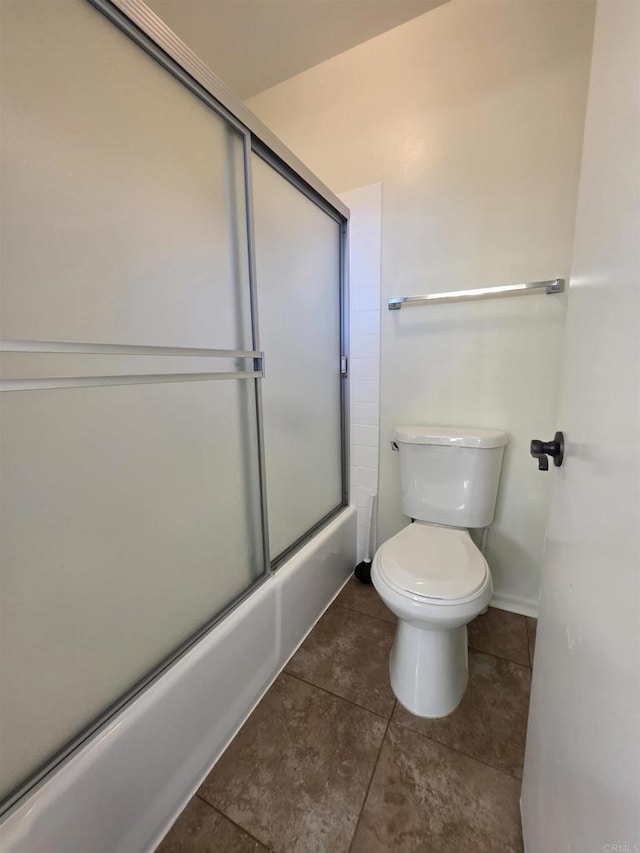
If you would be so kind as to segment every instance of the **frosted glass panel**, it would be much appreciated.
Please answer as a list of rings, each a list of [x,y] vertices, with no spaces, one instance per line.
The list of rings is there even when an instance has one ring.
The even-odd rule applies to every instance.
[[[247,272],[246,230],[241,136],[149,57],[84,0],[11,0],[0,3],[1,58],[0,62],[2,211],[0,316],[2,337],[13,338],[251,349]]]
[[[252,163],[261,348],[265,351],[266,373],[263,385],[265,447],[271,557],[275,558],[342,502],[340,376],[340,225],[255,154]]]
[[[1,353],[0,378],[10,387],[65,383],[70,376],[86,387],[3,391],[0,398],[0,798],[22,782],[184,642],[242,594],[264,573],[254,378],[207,380],[201,374],[253,370],[252,359],[111,352]],[[0,3],[1,175],[2,182],[0,332],[5,339],[252,350],[242,137],[84,0],[14,0]],[[123,377],[138,384],[104,384],[103,378]]]
[[[4,393],[0,395],[1,545],[2,585],[0,597],[0,790],[6,792],[93,719],[181,643],[254,582],[263,570],[253,379]]]

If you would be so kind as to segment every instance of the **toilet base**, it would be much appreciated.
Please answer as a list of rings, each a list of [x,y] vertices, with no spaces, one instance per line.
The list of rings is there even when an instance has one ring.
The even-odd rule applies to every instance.
[[[461,701],[467,686],[468,676],[467,625],[441,630],[431,630],[400,620],[398,624],[389,664],[391,687],[399,702],[414,715],[430,718],[440,718],[452,713]]]

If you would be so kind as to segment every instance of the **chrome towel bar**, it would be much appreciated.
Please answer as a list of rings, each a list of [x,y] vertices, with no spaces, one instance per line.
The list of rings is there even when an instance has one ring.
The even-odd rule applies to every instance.
[[[388,310],[399,310],[404,306],[408,307],[433,303],[443,303],[498,298],[509,296],[532,295],[537,293],[554,294],[564,292],[564,279],[558,278],[552,280],[464,290],[413,296],[388,298]]]

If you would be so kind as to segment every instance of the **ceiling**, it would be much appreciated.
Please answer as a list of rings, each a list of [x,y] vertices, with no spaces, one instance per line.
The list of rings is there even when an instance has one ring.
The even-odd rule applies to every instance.
[[[245,99],[437,6],[446,0],[147,0],[148,4],[180,37],[241,99]]]

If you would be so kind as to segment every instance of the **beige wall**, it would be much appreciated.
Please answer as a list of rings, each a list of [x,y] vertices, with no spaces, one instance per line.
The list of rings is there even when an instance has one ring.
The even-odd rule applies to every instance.
[[[594,14],[592,2],[453,1],[262,93],[247,103],[319,176],[338,192],[379,181],[383,182],[382,301],[395,296],[569,275]],[[551,438],[556,427],[557,372],[564,325],[564,297],[538,297],[382,313],[379,539],[387,538],[405,522],[399,508],[396,458],[388,450],[394,424],[411,422],[498,427],[510,433],[496,520],[489,538],[488,554],[501,606],[534,612],[537,604],[546,515],[553,473],[539,473],[527,452],[530,438]]]

